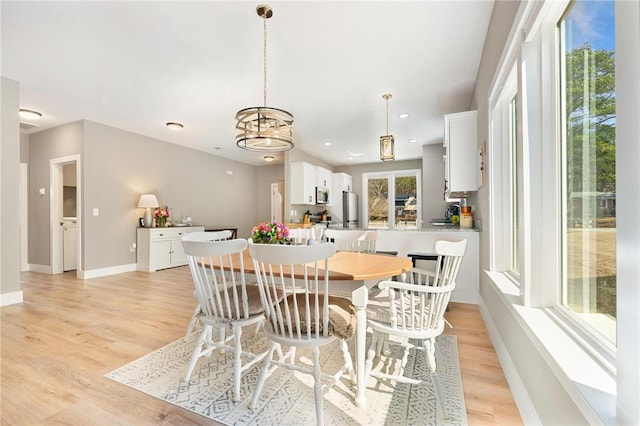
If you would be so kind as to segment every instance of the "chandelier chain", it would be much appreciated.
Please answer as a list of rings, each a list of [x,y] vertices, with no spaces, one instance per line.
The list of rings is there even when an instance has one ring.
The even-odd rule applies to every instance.
[[[263,17],[263,24],[264,30],[263,28],[264,36],[263,51],[264,61],[263,65],[264,69],[263,70],[264,74],[263,95],[264,106],[267,107],[267,18],[266,13]]]

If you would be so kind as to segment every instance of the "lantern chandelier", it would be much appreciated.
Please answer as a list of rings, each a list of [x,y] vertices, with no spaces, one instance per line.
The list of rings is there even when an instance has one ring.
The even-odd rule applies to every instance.
[[[273,10],[268,5],[260,5],[256,9],[258,15],[263,19],[264,35],[263,52],[264,56],[263,69],[264,74],[263,101],[264,107],[251,107],[242,109],[236,113],[236,143],[238,147],[249,151],[268,152],[286,151],[293,148],[293,115],[284,110],[267,106],[267,20],[273,16]]]
[[[388,102],[392,95],[390,94],[385,94],[381,97],[386,101],[386,135],[380,137],[380,160],[384,161],[395,160],[394,149],[394,137],[389,134],[388,122],[389,112]]]

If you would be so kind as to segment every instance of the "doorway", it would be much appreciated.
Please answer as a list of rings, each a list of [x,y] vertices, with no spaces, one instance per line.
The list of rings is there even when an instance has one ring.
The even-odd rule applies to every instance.
[[[76,270],[77,277],[81,277],[81,211],[81,178],[80,155],[75,155],[50,160],[50,195],[51,207],[50,211],[51,247],[51,273],[55,274]]]
[[[282,222],[283,215],[284,209],[282,190],[283,186],[284,186],[283,181],[279,181],[276,183],[271,183],[271,216],[270,218],[271,222]]]

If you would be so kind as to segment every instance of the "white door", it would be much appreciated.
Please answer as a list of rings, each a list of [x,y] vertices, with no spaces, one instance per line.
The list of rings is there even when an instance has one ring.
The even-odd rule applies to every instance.
[[[77,270],[77,223],[74,221],[64,221],[63,230],[63,270],[66,271]]]
[[[271,221],[282,222],[283,198],[278,183],[271,183]]]

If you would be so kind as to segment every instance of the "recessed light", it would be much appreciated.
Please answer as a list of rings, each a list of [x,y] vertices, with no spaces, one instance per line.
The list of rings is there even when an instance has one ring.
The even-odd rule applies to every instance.
[[[275,158],[276,157],[269,155],[267,155],[263,157],[266,162],[270,162],[274,160]]]
[[[324,146],[331,146],[332,143],[329,141],[325,141],[324,144]]]
[[[414,143],[418,141],[415,139],[409,139],[408,143],[409,142],[410,143]]]
[[[26,109],[20,108],[22,109],[19,109],[19,116],[25,119],[37,119],[41,118],[42,115],[43,114],[39,112],[34,110]]]
[[[353,160],[353,158],[352,157],[348,157],[348,160]]]
[[[402,119],[409,117],[409,114],[407,113],[400,113],[398,117]]]
[[[167,122],[166,125],[170,130],[175,131],[179,131],[183,129],[183,124],[176,122]]]

